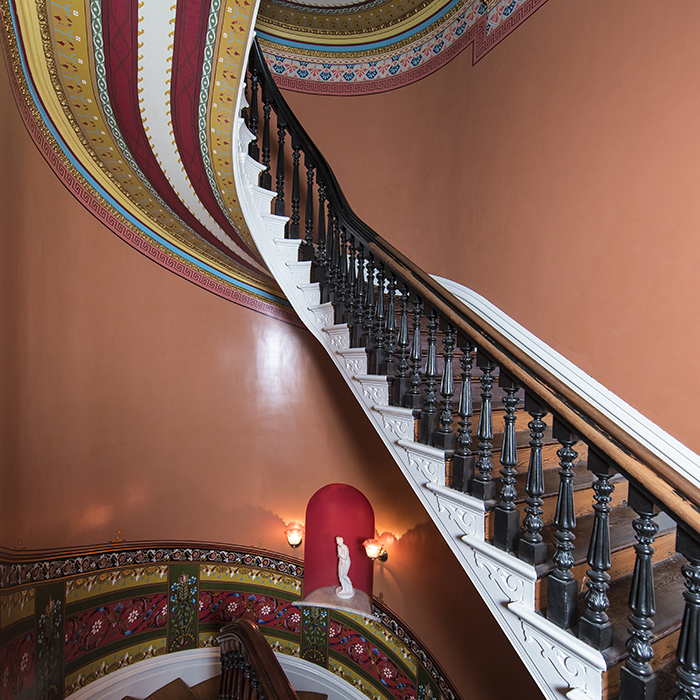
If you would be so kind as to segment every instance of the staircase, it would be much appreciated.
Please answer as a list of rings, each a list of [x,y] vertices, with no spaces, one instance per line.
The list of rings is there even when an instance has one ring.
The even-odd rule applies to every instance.
[[[328,354],[427,511],[547,698],[593,699],[608,698],[698,698],[700,691],[700,490],[695,480],[619,424],[615,407],[597,404],[549,366],[545,354],[527,347],[537,341],[503,331],[508,322],[476,312],[480,301],[459,285],[432,279],[354,216],[327,165],[274,86],[257,46],[252,47],[249,69],[249,97],[240,96],[234,173],[245,217],[260,254],[297,313]]]

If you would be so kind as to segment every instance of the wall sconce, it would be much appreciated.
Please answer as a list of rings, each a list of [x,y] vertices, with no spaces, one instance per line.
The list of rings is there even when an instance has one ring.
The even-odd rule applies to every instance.
[[[285,532],[287,539],[288,543],[292,548],[296,548],[300,546],[302,542],[304,532],[301,524],[297,522],[294,522],[290,524],[290,526]]]
[[[379,541],[375,539],[366,539],[363,543],[368,557],[374,561],[374,560],[378,559],[383,562],[387,561],[388,557],[388,554],[383,544]]]

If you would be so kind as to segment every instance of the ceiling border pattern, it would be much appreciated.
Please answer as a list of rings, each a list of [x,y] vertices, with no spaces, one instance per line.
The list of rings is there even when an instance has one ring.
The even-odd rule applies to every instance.
[[[137,229],[125,215],[114,209],[73,165],[64,144],[59,143],[60,136],[39,103],[27,71],[23,48],[15,26],[16,19],[10,0],[0,0],[0,17],[2,21],[1,43],[13,93],[20,114],[29,134],[47,163],[71,194],[99,220],[125,242],[158,264],[206,290],[246,308],[299,327],[301,323],[285,299],[243,282],[214,268],[185,251],[180,251],[166,241],[160,241]]]
[[[481,0],[466,0],[458,9],[458,14],[449,13],[437,19],[427,35],[418,34],[419,40],[407,43],[406,37],[397,37],[397,42],[380,50],[369,43],[355,45],[346,51],[336,46],[323,52],[319,46],[303,42],[303,33],[299,33],[300,42],[288,42],[265,32],[267,27],[261,27],[261,45],[270,70],[280,88],[301,92],[350,96],[389,91],[415,82],[431,74],[446,64],[472,43],[474,65],[548,0],[502,0],[487,10]]]

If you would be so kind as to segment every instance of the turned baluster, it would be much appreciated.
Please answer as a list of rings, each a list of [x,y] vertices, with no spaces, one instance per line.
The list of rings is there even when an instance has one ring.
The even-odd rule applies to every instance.
[[[454,392],[453,354],[455,343],[454,337],[455,329],[448,324],[443,341],[444,359],[442,378],[440,391],[442,408],[439,419],[439,426],[434,435],[434,445],[440,449],[451,452],[455,451],[456,443],[456,438],[452,428],[453,417],[452,408],[452,399]]]
[[[673,700],[697,700],[700,696],[700,545],[696,535],[689,533],[680,525],[677,530],[676,549],[689,561],[680,569],[685,579],[686,589],[684,593],[685,606],[676,658],[678,662],[676,687],[679,691]]]
[[[518,456],[515,430],[516,414],[518,399],[515,395],[519,388],[516,382],[502,369],[499,376],[499,386],[505,390],[506,396],[502,399],[505,408],[504,425],[504,435],[500,459],[502,465],[501,474],[500,502],[496,507],[494,515],[494,542],[495,546],[508,552],[514,551],[518,540],[520,524],[520,514],[516,507],[515,502],[517,497],[516,480]]]
[[[428,445],[433,445],[434,435],[439,425],[440,414],[437,408],[436,389],[438,373],[436,339],[438,324],[437,315],[434,309],[431,309],[427,326],[428,336],[428,345],[425,370],[425,389],[423,405],[420,415],[420,424],[419,441]]]
[[[324,275],[320,286],[321,292],[321,303],[332,302],[335,307],[336,301],[336,288],[335,281],[339,273],[339,260],[337,252],[338,246],[338,234],[335,219],[332,213],[332,205],[328,201],[327,206],[328,215],[326,253],[326,262]]]
[[[360,243],[357,248],[357,267],[355,280],[354,299],[353,307],[354,319],[351,330],[351,345],[354,347],[364,347],[365,337],[365,267],[364,246]]]
[[[386,279],[383,265],[380,265],[378,273],[378,282],[376,299],[374,309],[373,342],[369,350],[368,357],[368,374],[381,374],[381,370],[384,363],[385,343],[385,317],[384,312],[385,290]]]
[[[266,168],[260,175],[259,183],[262,188],[272,190],[272,181],[270,169],[271,150],[270,133],[271,98],[268,83],[264,82],[262,87],[263,105],[263,126],[262,149],[262,165]]]
[[[317,181],[318,197],[318,216],[317,239],[317,246],[313,264],[312,281],[317,282],[322,286],[329,263],[327,252],[325,204],[325,186],[319,178]],[[322,297],[321,302],[325,303]]]
[[[401,297],[400,306],[399,325],[396,344],[398,349],[398,356],[396,372],[393,382],[391,395],[392,397],[392,405],[397,406],[403,406],[405,397],[410,387],[409,366],[409,344],[408,298],[409,294],[407,287],[404,286]]]
[[[546,425],[543,419],[547,414],[547,410],[534,395],[526,392],[524,404],[524,408],[532,418],[528,425],[530,432],[530,452],[526,486],[527,497],[523,526],[524,530],[519,543],[519,557],[531,565],[536,566],[546,561],[547,548],[541,533],[544,526],[543,517],[543,496],[545,492],[542,455],[543,441]]]
[[[314,257],[314,172],[315,166],[306,155],[305,157],[305,165],[307,172],[306,178],[307,182],[306,195],[305,218],[305,237],[300,249],[300,260],[307,261],[313,261]]]
[[[596,477],[596,481],[593,485],[595,502],[593,506],[594,512],[594,523],[588,550],[587,561],[590,567],[587,571],[587,592],[585,596],[586,609],[579,621],[579,638],[597,649],[602,650],[611,646],[613,639],[613,625],[608,618],[607,613],[610,603],[607,593],[609,586],[610,576],[607,572],[611,566],[611,554],[609,514],[611,510],[610,503],[615,486],[609,482],[615,471],[606,460],[589,446],[588,468]]]
[[[299,173],[301,153],[301,147],[293,130],[291,140],[293,164],[291,201],[291,217],[288,223],[288,232],[285,237],[292,239],[296,239],[300,238],[300,184]]]
[[[333,281],[333,297],[335,312],[334,319],[337,324],[346,323],[348,318],[347,295],[349,269],[348,262],[347,237],[345,229],[339,229],[336,219],[334,223],[335,239],[337,242],[336,254],[337,258],[337,264],[335,268],[338,272]]]
[[[397,284],[395,275],[392,273],[388,281],[388,301],[387,312],[384,327],[384,358],[381,363],[379,373],[391,377],[395,376],[397,369],[395,358],[396,309],[396,304],[395,297]]]
[[[364,331],[361,345],[367,349],[368,353],[372,350],[375,340],[374,334],[375,290],[375,274],[374,259],[371,253],[366,260],[366,280],[364,302]]]
[[[355,292],[357,268],[357,258],[354,243],[354,238],[348,234],[347,237],[347,269],[345,293],[346,301],[346,313],[343,321],[349,325],[350,333],[350,342],[352,345],[352,328],[355,321]]]
[[[258,73],[256,68],[251,68],[250,76],[251,94],[251,98],[249,110],[249,120],[248,127],[254,138],[251,141],[248,146],[248,154],[257,162],[259,162],[258,129],[259,114],[258,109],[258,92],[259,80]]]
[[[403,407],[419,410],[423,404],[423,396],[421,388],[422,383],[420,369],[422,355],[421,342],[421,332],[422,302],[420,298],[415,298],[413,305],[413,332],[410,356],[410,373],[407,392],[404,394],[403,403]]]
[[[636,556],[629,598],[629,607],[632,614],[627,618],[631,626],[627,629],[630,635],[625,646],[629,655],[620,673],[620,685],[619,700],[654,700],[656,693],[657,677],[650,663],[654,657],[652,642],[654,623],[652,618],[656,613],[652,558],[654,553],[653,543],[659,527],[653,519],[660,511],[649,498],[630,482],[629,487],[628,504],[639,517],[633,521],[636,536],[635,552]]]
[[[556,569],[548,576],[548,598],[547,619],[567,630],[575,625],[577,620],[577,604],[578,584],[571,570],[574,564],[573,552],[575,536],[573,531],[576,525],[573,490],[573,468],[577,453],[573,448],[577,438],[570,428],[555,416],[553,423],[553,436],[563,445],[557,452],[560,462],[559,476],[560,480],[556,510],[555,521],[557,528],[555,535],[557,541],[553,561]]]
[[[491,473],[493,468],[491,459],[492,449],[491,441],[493,437],[492,406],[492,388],[495,378],[492,374],[496,367],[492,360],[481,351],[477,351],[477,366],[483,371],[480,380],[482,390],[481,395],[482,402],[478,429],[477,434],[480,440],[479,445],[479,451],[476,465],[477,473],[474,479],[472,495],[484,501],[495,499],[495,485]]]
[[[461,386],[457,412],[459,416],[457,439],[457,450],[453,456],[452,487],[462,492],[467,493],[471,490],[475,468],[475,460],[471,452],[472,439],[471,434],[471,417],[473,413],[473,408],[471,386],[471,372],[473,364],[473,354],[474,348],[468,340],[464,343],[459,343],[463,353],[460,358],[461,374]]]
[[[278,118],[278,145],[276,175],[276,198],[274,211],[276,215],[285,216],[284,186],[285,174],[285,156],[284,152],[286,129],[286,123],[280,118]]]

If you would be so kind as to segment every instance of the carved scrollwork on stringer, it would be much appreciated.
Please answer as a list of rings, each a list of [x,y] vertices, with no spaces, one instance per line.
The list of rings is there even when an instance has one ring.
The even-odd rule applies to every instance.
[[[413,437],[414,425],[413,420],[409,420],[382,415],[384,429],[389,431],[399,439],[409,440]]]
[[[338,332],[328,333],[329,338],[329,342],[332,348],[336,350],[345,350],[349,348],[349,339],[347,330],[342,332]]]
[[[365,368],[365,363],[361,358],[344,357],[345,369],[355,374],[359,374],[364,372]]]
[[[438,508],[441,513],[447,512],[449,518],[459,529],[462,535],[478,536],[480,526],[483,534],[483,519],[477,518],[475,514],[468,511],[443,498],[437,497]]]
[[[421,457],[409,451],[408,458],[409,465],[418,471],[422,476],[426,478],[428,482],[437,483],[444,485],[444,472],[445,464],[425,457]]]
[[[386,388],[381,386],[368,384],[362,384],[362,393],[364,397],[369,399],[374,404],[386,404],[388,399]]]
[[[477,567],[487,570],[489,579],[495,583],[509,602],[524,602],[525,596],[525,586],[522,578],[512,571],[507,568],[501,566],[487,556],[479,552],[475,552],[475,562]]]
[[[332,324],[334,320],[334,313],[332,307],[330,310],[314,311],[315,319],[317,324],[320,328],[324,328]]]
[[[594,671],[587,666],[582,660],[573,655],[561,646],[554,643],[526,622],[521,620],[525,643],[531,645],[528,650],[533,661],[537,662],[536,655],[546,661],[567,686],[571,689],[581,690],[587,697],[592,690],[591,685],[591,675]],[[545,676],[550,674],[543,672]]]

